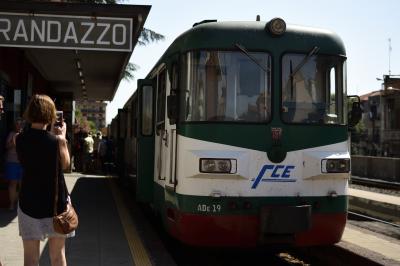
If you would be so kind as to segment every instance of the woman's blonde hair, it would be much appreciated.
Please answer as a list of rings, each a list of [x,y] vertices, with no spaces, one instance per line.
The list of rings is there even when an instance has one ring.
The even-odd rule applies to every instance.
[[[26,121],[32,123],[37,123],[50,124],[54,122],[56,118],[56,111],[55,104],[49,96],[45,95],[41,95],[35,94],[31,98],[23,116]]]

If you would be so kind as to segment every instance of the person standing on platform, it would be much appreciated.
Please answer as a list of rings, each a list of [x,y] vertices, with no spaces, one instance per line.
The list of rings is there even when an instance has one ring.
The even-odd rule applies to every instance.
[[[55,195],[55,179],[58,178],[58,199],[57,214],[61,213],[65,210],[67,203],[70,199],[68,193],[63,173],[60,170],[57,177],[56,178],[57,167],[58,163],[60,169],[67,169],[70,163],[70,159],[66,137],[66,125],[63,120],[60,126],[53,126],[56,119],[56,111],[54,103],[48,95],[34,95],[31,99],[24,114],[25,121],[31,123],[31,127],[19,134],[16,140],[16,148],[18,157],[23,169],[23,174],[18,207],[18,215],[19,233],[22,238],[24,251],[24,265],[38,265],[40,256],[40,241],[48,237],[49,252],[51,265],[66,265],[65,248],[65,239],[75,235],[75,230],[67,235],[56,233],[53,227],[53,222]],[[50,132],[45,129],[51,124],[52,128]]]
[[[7,179],[9,183],[8,185],[9,199],[10,204],[9,207],[10,210],[15,210],[16,204],[18,197],[18,188],[20,187],[22,175],[22,169],[19,161],[17,156],[16,147],[16,140],[17,136],[21,133],[22,129],[22,119],[17,119],[14,125],[14,129],[9,134],[6,141],[6,146],[5,169],[5,179]]]
[[[100,142],[98,147],[98,151],[101,167],[102,174],[108,174],[106,166],[107,147],[108,138],[107,136],[103,136]]]
[[[94,145],[94,141],[90,133],[86,133],[85,135],[84,142],[84,156],[83,173],[88,173],[93,170],[93,157]]]
[[[2,115],[4,112],[4,107],[3,103],[5,99],[4,98],[1,94],[0,96],[0,121],[2,116]]]

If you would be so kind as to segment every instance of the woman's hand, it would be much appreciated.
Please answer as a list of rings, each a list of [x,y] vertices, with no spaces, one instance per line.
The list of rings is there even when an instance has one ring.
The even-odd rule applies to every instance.
[[[67,126],[65,122],[63,121],[61,128],[60,126],[54,126],[54,123],[52,126],[52,131],[55,135],[59,135],[64,137],[65,139],[66,135],[66,132]]]

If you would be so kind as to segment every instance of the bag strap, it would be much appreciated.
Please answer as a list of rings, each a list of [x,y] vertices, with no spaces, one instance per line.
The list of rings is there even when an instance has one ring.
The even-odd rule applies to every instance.
[[[59,185],[58,187],[59,171],[59,162],[60,158],[59,149],[59,140],[57,136],[56,137],[56,141],[57,139],[56,146],[56,159],[55,176],[55,192],[54,209],[54,216],[58,215],[57,214],[58,193]]]

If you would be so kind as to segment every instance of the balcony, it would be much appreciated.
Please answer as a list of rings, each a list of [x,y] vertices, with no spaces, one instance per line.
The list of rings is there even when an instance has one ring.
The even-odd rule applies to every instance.
[[[382,141],[400,141],[400,129],[392,129],[388,130],[383,130],[382,135]]]

